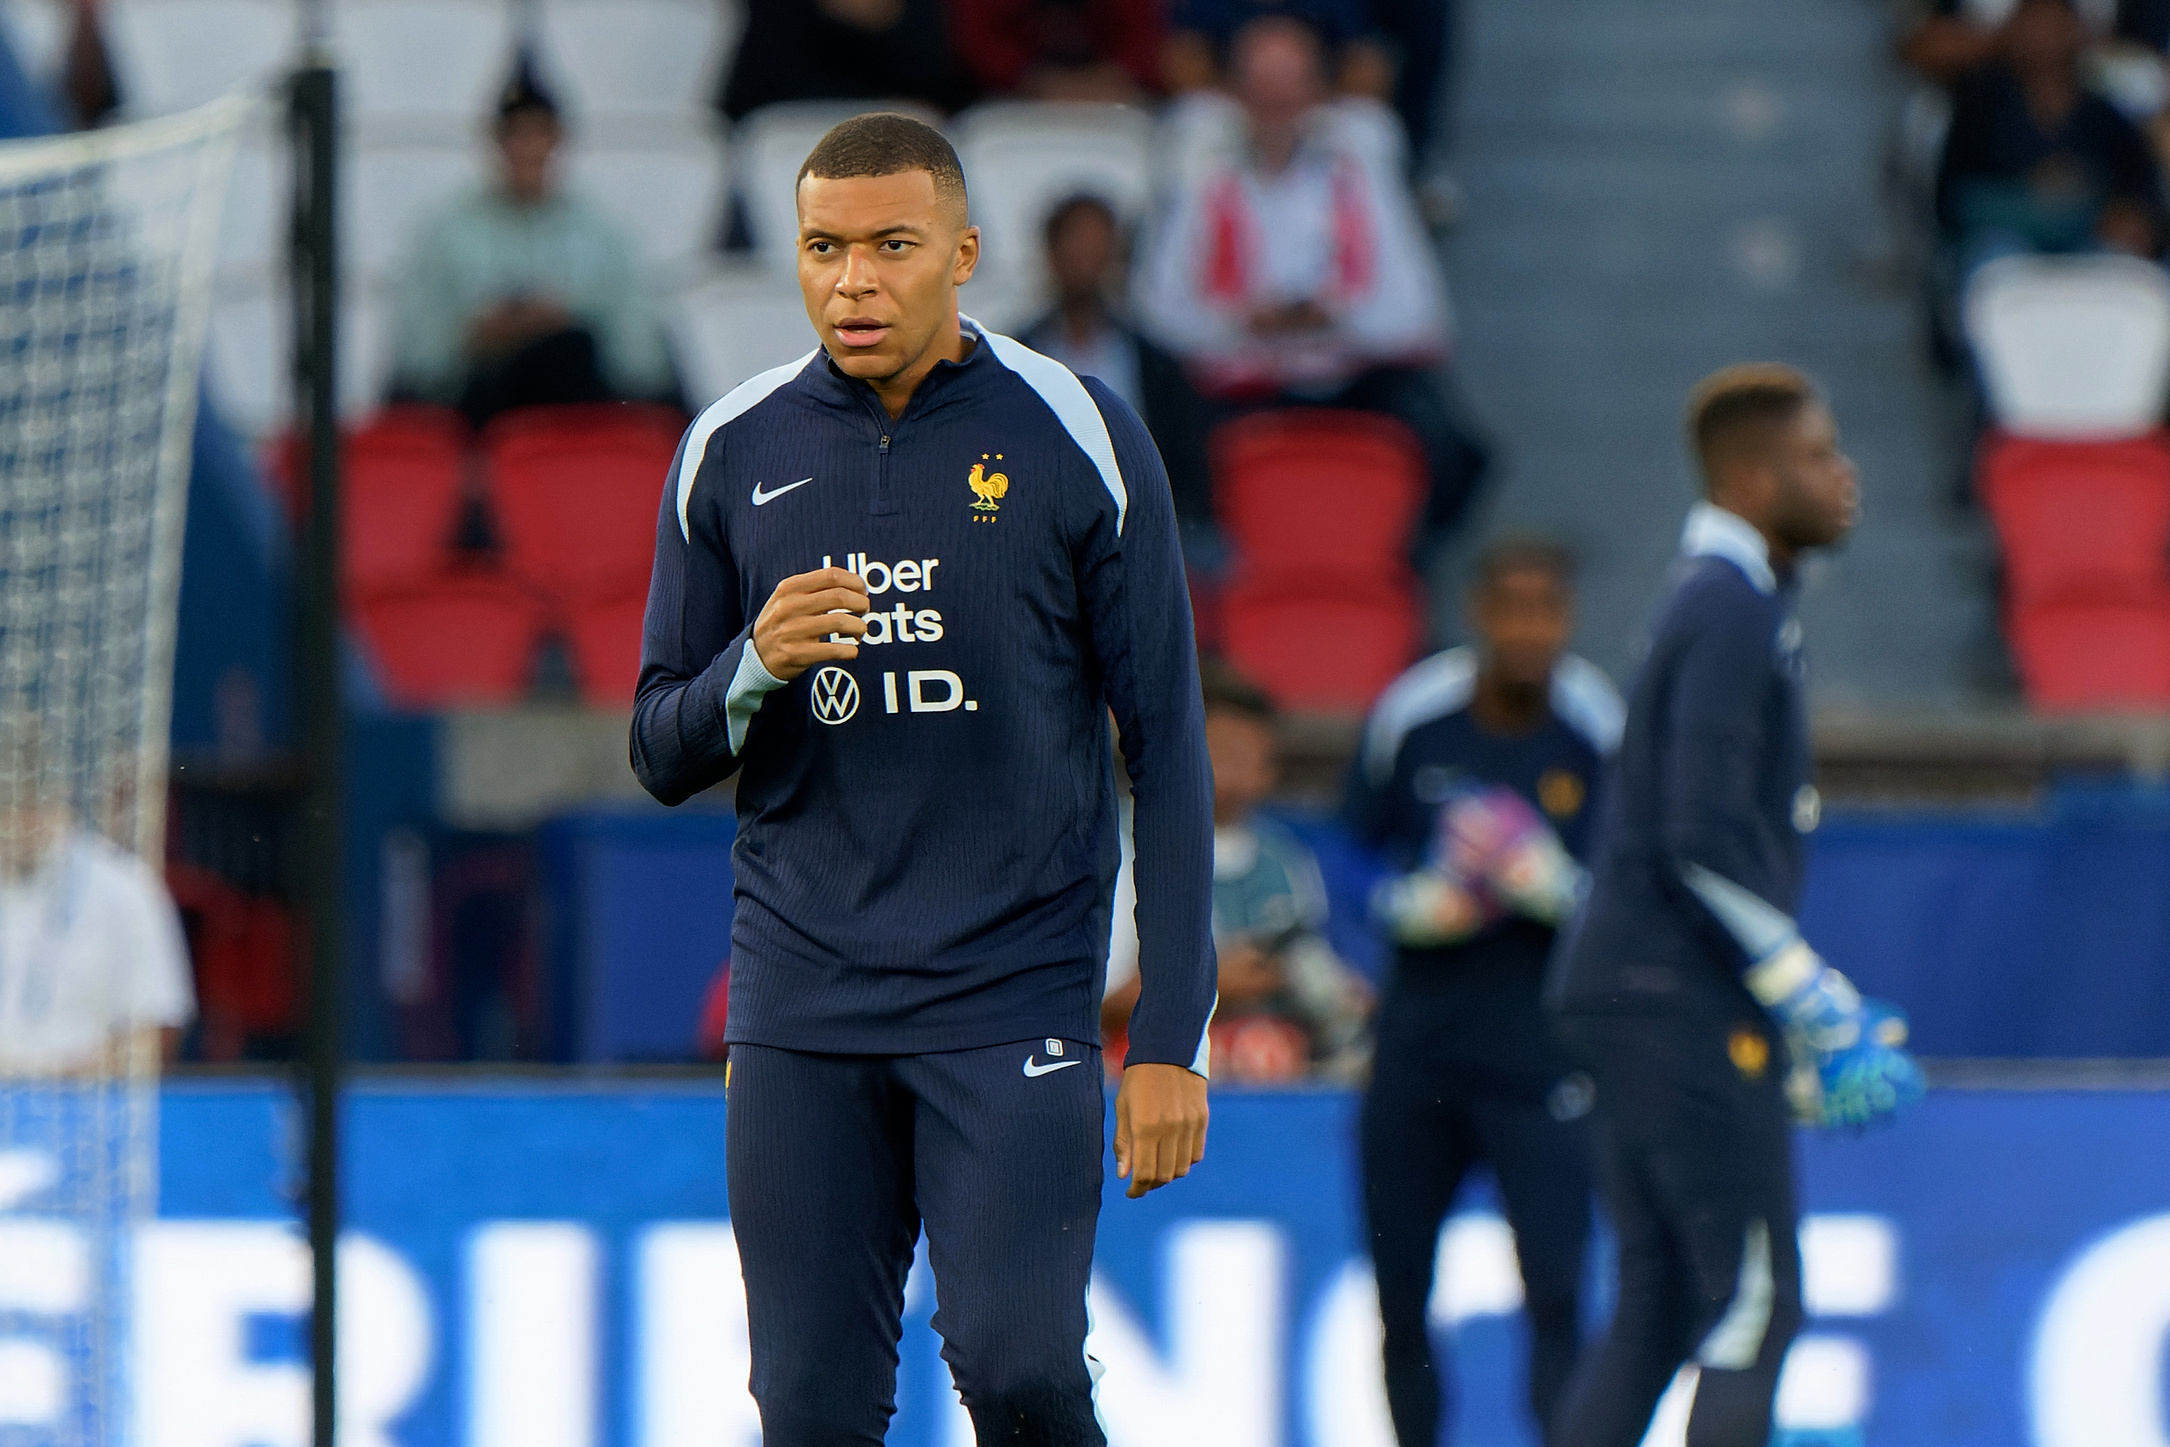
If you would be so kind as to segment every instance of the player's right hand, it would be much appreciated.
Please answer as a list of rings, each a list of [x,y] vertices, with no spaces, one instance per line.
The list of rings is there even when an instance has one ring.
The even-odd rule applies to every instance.
[[[857,658],[858,640],[868,630],[863,616],[871,607],[864,580],[845,569],[830,567],[787,577],[779,583],[756,620],[751,640],[760,662],[773,678],[788,682],[821,663]]]

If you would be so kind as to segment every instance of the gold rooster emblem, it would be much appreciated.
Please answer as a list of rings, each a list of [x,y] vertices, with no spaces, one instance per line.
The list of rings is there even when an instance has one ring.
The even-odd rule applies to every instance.
[[[1007,493],[1009,481],[1004,472],[986,473],[985,466],[986,462],[1002,460],[1000,453],[991,457],[984,453],[981,462],[973,464],[967,477],[968,485],[979,498],[970,507],[981,512],[992,513],[998,510],[999,502]]]

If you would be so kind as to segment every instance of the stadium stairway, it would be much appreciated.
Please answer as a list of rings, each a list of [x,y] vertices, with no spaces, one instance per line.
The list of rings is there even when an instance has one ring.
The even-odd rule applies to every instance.
[[[1879,179],[1883,142],[1903,86],[1890,55],[1889,8],[1863,0],[1651,0],[1630,7],[1561,0],[1494,0],[1469,7],[1455,151],[1469,218],[1447,247],[1460,318],[1460,373],[1475,410],[1499,439],[1501,463],[1483,533],[1542,530],[1572,542],[1584,560],[1581,648],[1625,678],[1694,489],[1678,422],[1686,389],[1707,370],[1732,361],[1777,358],[1805,366],[1828,388],[1863,479],[1866,521],[1856,540],[1813,575],[1805,608],[1818,709],[1887,716],[2011,703],[2013,687],[1997,636],[1982,527],[1949,506],[1961,460],[1922,346],[1913,283],[1897,264]],[[1438,590],[1443,637],[1459,630],[1459,585]],[[1467,574],[1467,547],[1447,565],[1452,584]]]

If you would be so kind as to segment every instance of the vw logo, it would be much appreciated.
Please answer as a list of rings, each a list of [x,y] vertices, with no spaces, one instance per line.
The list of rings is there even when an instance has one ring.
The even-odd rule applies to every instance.
[[[811,692],[812,711],[817,720],[830,725],[842,724],[854,716],[860,702],[859,688],[853,676],[842,668],[832,665],[821,668],[814,677]]]

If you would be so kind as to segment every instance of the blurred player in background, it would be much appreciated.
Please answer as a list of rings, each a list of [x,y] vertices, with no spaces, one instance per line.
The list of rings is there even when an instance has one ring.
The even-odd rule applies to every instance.
[[[1801,554],[1839,542],[1855,524],[1859,490],[1830,411],[1799,372],[1758,364],[1719,371],[1694,390],[1687,419],[1707,498],[1692,510],[1668,595],[1631,694],[1627,727],[1594,845],[1592,893],[1556,957],[1549,991],[1565,1044],[1595,1078],[1604,1193],[1619,1240],[1619,1300],[1606,1340],[1585,1359],[1555,1430],[1552,1447],[1636,1447],[1677,1368],[1699,1368],[1686,1441],[1693,1447],[1763,1447],[1780,1368],[1803,1313],[1789,1122],[1862,1125],[1917,1099],[1923,1087],[1896,1011],[1866,1001],[1804,943],[1795,925],[1809,834],[1818,824],[1796,606]]]
[[[1361,1130],[1364,1195],[1381,1308],[1388,1401],[1401,1447],[1433,1447],[1443,1418],[1442,1379],[1426,1320],[1440,1227],[1471,1167],[1487,1162],[1497,1175],[1522,1274],[1530,1332],[1529,1401],[1540,1430],[1552,1417],[1579,1350],[1579,1291],[1591,1225],[1590,1080],[1574,1072],[1544,1018],[1541,987],[1556,928],[1578,901],[1589,821],[1621,729],[1621,700],[1596,667],[1564,652],[1574,625],[1569,557],[1542,543],[1503,543],[1485,555],[1469,605],[1476,646],[1452,649],[1416,665],[1387,690],[1372,713],[1352,775],[1346,811],[1352,831],[1395,869],[1378,894],[1378,914],[1397,947],[1379,1023],[1375,1075],[1364,1102]]]
[[[940,1304],[933,1321],[980,1442],[1098,1447],[1085,1300],[1102,1185],[1104,1097],[1096,1043],[1118,837],[1108,712],[1114,714],[1132,787],[1142,988],[1116,1107],[1116,1162],[1134,1197],[1187,1173],[1204,1153],[1212,979],[1210,790],[1191,619],[1167,480],[1144,426],[1110,389],[959,316],[957,296],[980,254],[956,152],[934,128],[900,115],[867,114],[838,125],[813,149],[798,175],[799,281],[821,348],[743,384],[695,421],[663,498],[632,738],[634,770],[654,795],[672,805],[738,772],[726,1146],[730,1208],[746,1285],[754,1393],[767,1447],[879,1444],[893,1410],[904,1283],[923,1224]]]
[[[13,812],[0,827],[0,1065],[0,1076],[115,1075],[152,1071],[170,1056],[179,1031],[195,1013],[187,946],[173,902],[150,866],[60,810],[24,809]]]

